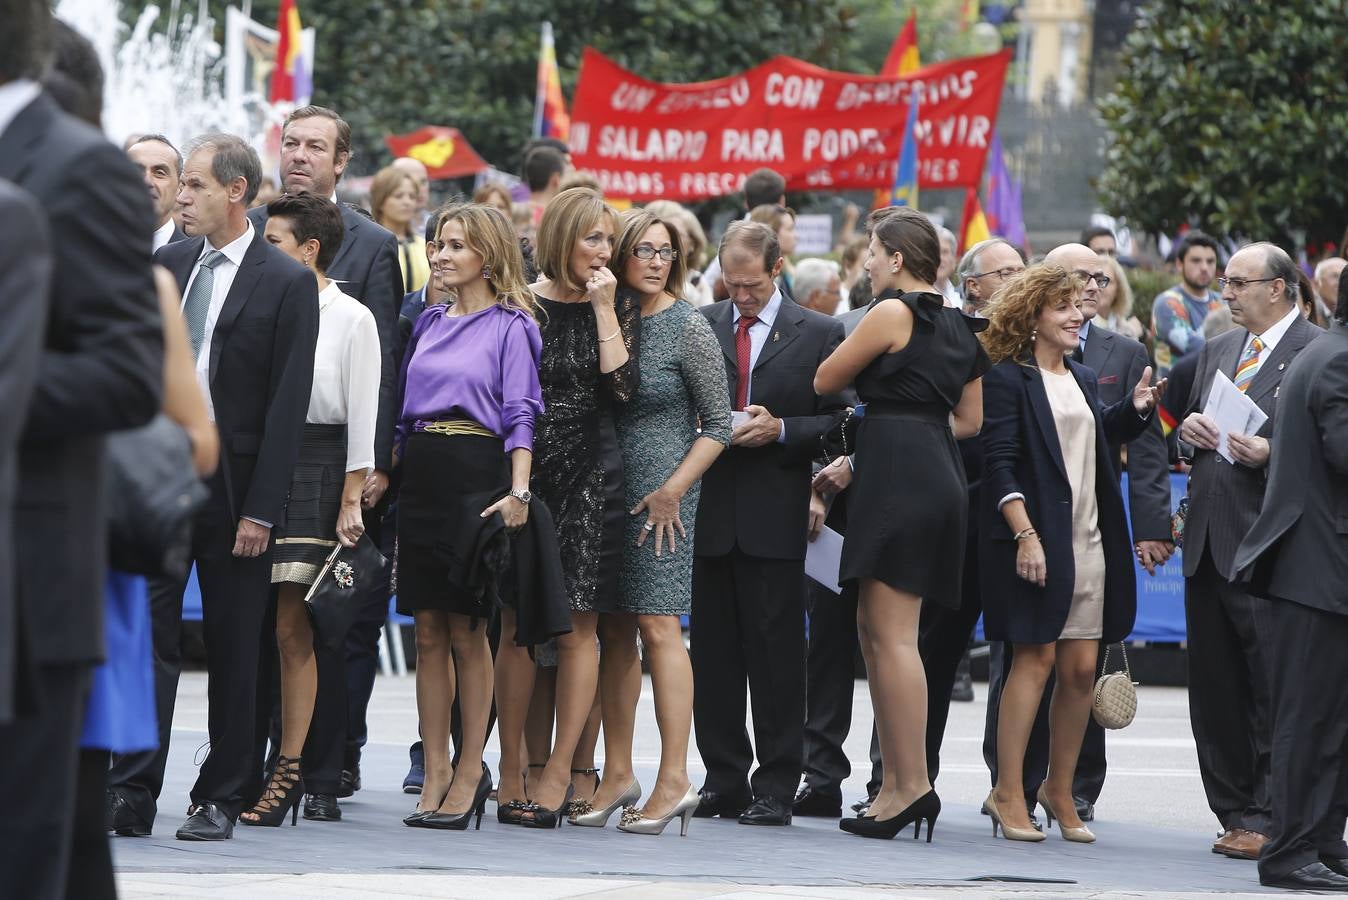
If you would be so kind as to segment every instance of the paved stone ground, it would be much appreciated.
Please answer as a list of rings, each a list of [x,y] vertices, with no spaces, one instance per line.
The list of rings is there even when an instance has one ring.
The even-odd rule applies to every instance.
[[[1110,778],[1093,827],[1100,839],[1093,845],[1069,845],[1054,832],[1038,846],[992,839],[990,821],[977,811],[988,784],[980,753],[984,708],[982,684],[977,702],[953,706],[939,787],[945,804],[932,845],[910,839],[864,841],[842,834],[833,820],[800,819],[789,829],[751,828],[720,820],[695,820],[686,839],[679,838],[676,824],[658,838],[566,826],[553,833],[497,825],[491,803],[480,832],[446,833],[407,828],[399,822],[416,800],[398,791],[416,726],[412,679],[380,679],[372,706],[371,737],[363,765],[364,790],[343,804],[344,821],[275,829],[237,828],[235,840],[221,844],[195,844],[173,840],[194,772],[193,755],[204,741],[205,677],[198,674],[183,678],[165,791],[154,838],[114,840],[123,897],[520,897],[637,896],[654,898],[767,896],[847,898],[875,894],[900,898],[1179,897],[1260,892],[1253,863],[1228,860],[1208,852],[1216,828],[1202,797],[1182,689],[1143,688],[1138,722],[1110,738]],[[636,752],[638,777],[651,785],[659,752],[648,680],[639,711]],[[861,795],[864,783],[869,699],[863,682],[857,682],[856,729],[847,746],[856,773],[847,785],[848,797]],[[703,775],[694,749],[689,773],[697,784]]]

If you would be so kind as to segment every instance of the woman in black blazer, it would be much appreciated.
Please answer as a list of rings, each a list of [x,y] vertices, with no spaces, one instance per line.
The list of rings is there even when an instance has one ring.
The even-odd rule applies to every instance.
[[[1077,347],[1083,276],[1050,264],[1031,268],[1001,289],[986,311],[991,324],[982,339],[995,365],[984,378],[984,424],[981,436],[985,457],[981,499],[979,550],[987,637],[1013,644],[1013,664],[1002,694],[997,738],[998,778],[985,806],[1007,839],[1039,841],[1045,836],[1031,826],[1022,781],[1023,761],[1029,736],[1049,675],[1056,670],[1057,680],[1050,709],[1050,768],[1037,798],[1068,840],[1090,843],[1095,838],[1075,813],[1070,785],[1090,711],[1099,641],[1121,641],[1132,629],[1135,613],[1135,580],[1123,503],[1110,460],[1108,443],[1129,441],[1145,429],[1165,382],[1151,387],[1149,367],[1130,396],[1105,409],[1099,405],[1095,373],[1067,358]]]

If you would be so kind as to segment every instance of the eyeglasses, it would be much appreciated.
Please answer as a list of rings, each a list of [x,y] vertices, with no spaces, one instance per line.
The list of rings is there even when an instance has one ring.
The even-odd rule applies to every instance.
[[[1233,278],[1221,277],[1217,279],[1218,288],[1223,290],[1229,285],[1233,290],[1238,292],[1242,290],[1247,286],[1251,284],[1272,282],[1278,280],[1276,277],[1253,279]]]
[[[1099,288],[1103,290],[1109,286],[1113,279],[1108,276],[1101,274],[1096,274],[1082,270],[1076,270],[1072,274],[1083,286],[1087,285],[1093,279]]]
[[[632,252],[636,258],[644,260],[650,260],[654,258],[658,255],[663,261],[670,262],[674,260],[678,257],[678,252],[670,247],[663,247],[658,249],[651,245],[642,243],[636,246]]]
[[[999,281],[1005,281],[1014,276],[1024,271],[1023,267],[1018,268],[1014,267],[1006,267],[1001,269],[978,273],[974,273],[967,277],[978,278],[992,276],[996,277]]]

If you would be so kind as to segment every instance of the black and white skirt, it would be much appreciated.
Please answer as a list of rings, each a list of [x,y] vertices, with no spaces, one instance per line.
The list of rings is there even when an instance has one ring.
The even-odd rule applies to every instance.
[[[272,560],[272,583],[294,583],[307,586],[312,584],[326,559],[337,545],[336,527],[346,472],[346,426],[306,424],[299,456],[294,470],[283,522],[278,524]]]

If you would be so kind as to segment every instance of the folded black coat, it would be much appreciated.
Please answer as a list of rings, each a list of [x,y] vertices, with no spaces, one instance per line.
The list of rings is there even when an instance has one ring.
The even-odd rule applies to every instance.
[[[570,605],[567,599],[554,521],[549,508],[539,499],[531,501],[527,523],[511,536],[499,512],[485,518],[479,514],[504,494],[500,491],[464,495],[452,532],[460,539],[444,546],[451,584],[478,597],[479,616],[489,618],[493,606],[508,606],[516,612],[516,645],[525,646],[539,644],[572,630]],[[471,534],[473,540],[462,540]]]

